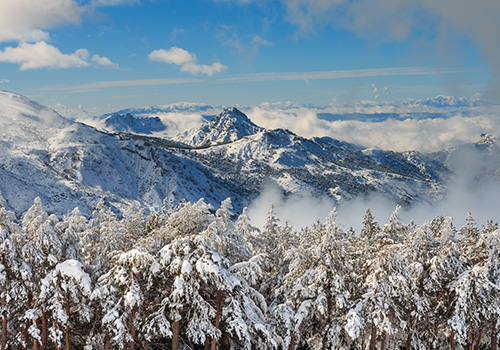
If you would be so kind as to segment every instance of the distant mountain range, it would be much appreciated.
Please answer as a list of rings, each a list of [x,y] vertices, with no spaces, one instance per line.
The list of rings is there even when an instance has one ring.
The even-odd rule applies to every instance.
[[[31,206],[35,197],[40,196],[46,208],[51,212],[62,216],[77,205],[85,215],[90,215],[97,202],[103,198],[119,212],[135,208],[160,208],[165,198],[174,205],[182,200],[196,201],[202,197],[216,208],[227,196],[232,198],[236,213],[255,199],[266,183],[272,183],[286,195],[306,190],[314,195],[329,196],[336,202],[377,192],[402,204],[409,204],[419,201],[435,201],[446,193],[446,180],[451,171],[453,155],[465,148],[477,149],[486,154],[500,154],[498,139],[485,135],[479,143],[431,154],[415,152],[396,152],[365,148],[326,137],[307,139],[283,129],[268,130],[257,126],[244,114],[235,108],[226,109],[200,126],[170,139],[148,136],[150,132],[162,130],[162,124],[154,115],[154,107],[148,115],[143,108],[141,117],[134,116],[130,109],[100,117],[116,131],[108,132],[64,118],[52,110],[14,92],[0,92],[0,191],[7,207],[20,215]],[[204,106],[205,111],[213,111],[212,107]]]

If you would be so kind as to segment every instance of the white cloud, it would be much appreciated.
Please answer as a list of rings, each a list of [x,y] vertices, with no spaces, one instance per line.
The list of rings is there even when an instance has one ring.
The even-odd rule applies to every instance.
[[[99,55],[95,54],[94,56],[93,54],[91,61],[95,63],[100,66],[113,69],[119,69],[119,65],[115,63],[114,63],[109,59],[107,57],[103,57]]]
[[[197,64],[197,57],[184,49],[176,47],[173,47],[168,50],[162,49],[156,50],[150,53],[148,57],[152,61],[160,62],[169,64],[173,64],[181,67],[181,71],[190,73],[194,75],[201,74],[205,74],[211,76],[216,73],[219,73],[227,70],[227,67],[218,62],[216,62],[211,65],[201,65]]]
[[[55,47],[44,42],[39,42],[35,44],[22,43],[17,47],[8,47],[4,50],[0,52],[0,62],[6,62],[18,64],[20,65],[20,70],[25,70],[45,68],[57,68],[86,67],[89,65],[87,61],[89,54],[87,49],[80,49],[71,54],[63,54]]]
[[[34,42],[44,40],[48,40],[49,34],[44,30],[53,28],[70,23],[80,23],[81,17],[85,10],[83,7],[78,6],[77,2],[72,0],[45,0],[41,1],[31,0],[0,0],[0,42],[15,41],[23,41]]]
[[[6,79],[0,79],[0,84],[3,83],[10,83],[10,80]]]
[[[0,52],[0,62],[6,62],[20,65],[20,70],[43,69],[52,69],[75,68],[88,67],[91,61],[94,65],[115,69],[119,69],[118,65],[114,63],[106,57],[94,54],[89,63],[89,53],[87,49],[79,49],[71,54],[62,54],[59,49],[45,42],[39,42],[34,44],[26,43],[22,43],[17,47],[8,47]]]
[[[313,110],[306,108],[281,109],[277,108],[255,107],[245,111],[251,120],[263,127],[272,129],[277,128],[283,128],[291,130],[301,136],[309,138],[313,137],[326,136],[364,146],[397,151],[417,150],[427,152],[433,152],[465,143],[478,141],[481,133],[500,135],[500,121],[493,110],[485,114],[477,110],[473,116],[464,116],[458,113],[452,114],[446,118],[413,119],[409,117],[404,120],[389,119],[382,121],[339,120],[335,122],[317,118],[317,112],[338,114],[349,113],[388,113],[399,112],[390,106],[384,107],[379,105],[364,110],[355,105],[350,109],[337,110],[333,107],[319,110]]]

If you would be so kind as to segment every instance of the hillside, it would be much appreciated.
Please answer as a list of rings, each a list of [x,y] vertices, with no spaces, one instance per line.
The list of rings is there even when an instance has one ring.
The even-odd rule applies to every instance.
[[[172,206],[183,200],[194,201],[203,198],[215,207],[227,197],[232,197],[236,213],[248,204],[270,183],[278,187],[284,195],[306,191],[318,196],[328,196],[337,201],[378,193],[401,204],[409,204],[419,201],[431,202],[443,196],[446,190],[445,182],[449,173],[450,161],[457,150],[449,150],[434,154],[421,154],[417,152],[394,152],[364,148],[327,137],[307,139],[283,129],[267,130],[256,125],[237,109],[227,109],[203,125],[179,135],[172,140],[128,133],[108,133],[80,123],[69,121],[51,110],[15,93],[0,91],[0,121],[5,127],[2,132],[0,163],[0,190],[8,208],[20,214],[30,206],[35,197],[40,196],[50,211],[62,216],[77,205],[85,215],[90,215],[98,200],[105,198],[118,212],[133,208],[160,208],[165,198]],[[496,138],[486,148],[498,147]]]

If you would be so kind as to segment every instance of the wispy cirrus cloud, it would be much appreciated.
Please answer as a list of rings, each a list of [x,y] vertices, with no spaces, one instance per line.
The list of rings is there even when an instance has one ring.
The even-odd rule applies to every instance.
[[[173,47],[167,50],[163,49],[156,50],[151,52],[148,57],[150,61],[160,62],[168,64],[173,64],[181,67],[181,71],[190,73],[194,75],[203,74],[211,76],[217,73],[223,72],[227,70],[227,67],[218,62],[216,62],[211,65],[201,65],[197,63],[197,56],[181,48]]]
[[[90,4],[95,7],[108,6],[112,6],[131,5],[139,4],[142,2],[139,0],[91,0]]]
[[[79,49],[70,54],[64,54],[57,48],[43,41],[32,44],[24,42],[16,47],[8,47],[0,52],[0,62],[6,62],[20,65],[20,71],[36,69],[56,69],[75,68],[88,67],[92,63],[98,66],[102,66],[112,68],[118,68],[118,66],[105,57],[94,55],[89,62],[89,51],[86,49]]]
[[[219,79],[218,82],[258,82],[271,81],[302,80],[306,81],[313,80],[324,80],[348,78],[373,77],[396,76],[431,75],[453,74],[466,72],[462,69],[437,68],[421,67],[399,67],[397,68],[385,68],[369,69],[347,70],[322,71],[302,72],[272,72],[258,73],[234,76]]]
[[[462,73],[465,70],[455,69],[439,68],[417,67],[406,67],[404,68],[366,69],[360,70],[298,72],[266,73],[259,73],[243,75],[237,75],[220,78],[212,78],[208,80],[200,78],[178,78],[156,79],[123,80],[113,81],[104,81],[72,86],[49,86],[38,89],[41,90],[57,90],[64,91],[104,89],[108,88],[142,86],[172,85],[192,83],[203,83],[208,81],[218,83],[244,83],[274,81],[311,80],[339,79],[344,78],[374,77],[391,76],[397,75],[401,76],[408,75],[434,75]],[[177,57],[177,62],[183,62],[181,58]]]
[[[168,85],[188,84],[189,83],[203,82],[203,80],[191,78],[168,78],[164,79],[121,80],[113,81],[103,81],[85,84],[69,86],[70,85],[65,85],[45,86],[36,90],[43,91],[86,91],[104,89],[110,88],[129,87],[149,86]]]

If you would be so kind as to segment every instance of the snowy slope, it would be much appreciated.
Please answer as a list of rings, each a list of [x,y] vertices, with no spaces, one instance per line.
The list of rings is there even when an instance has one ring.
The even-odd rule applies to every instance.
[[[189,159],[182,152],[172,151],[153,145],[145,139],[130,137],[125,138],[99,131],[86,125],[70,122],[53,111],[15,93],[0,92],[0,125],[4,126],[0,143],[0,192],[5,199],[6,205],[19,215],[31,206],[35,197],[40,196],[49,211],[62,215],[78,205],[84,214],[90,215],[98,200],[103,197],[118,210],[135,207],[160,207],[165,197],[175,203],[181,199],[196,200],[206,195],[208,201],[218,203],[231,195],[230,188],[218,179],[214,180],[210,171]],[[217,188],[217,193],[207,193],[207,188]]]
[[[43,106],[17,93],[4,91],[0,91],[0,112],[1,130],[0,132],[2,147],[16,148],[25,146],[29,144],[34,147],[44,145],[54,130],[62,129],[72,123],[53,110]]]
[[[202,125],[172,140],[130,133],[108,133],[83,124],[69,121],[51,110],[15,93],[0,91],[0,122],[2,126],[0,144],[0,191],[9,208],[20,214],[30,207],[35,197],[40,196],[48,210],[62,216],[77,205],[85,215],[90,215],[97,202],[104,197],[118,211],[134,208],[160,208],[165,198],[174,205],[183,199],[195,201],[203,197],[216,208],[226,197],[232,197],[236,213],[257,196],[267,183],[278,186],[285,195],[305,190],[315,195],[328,196],[338,201],[376,192],[402,203],[411,203],[422,200],[431,201],[442,196],[446,189],[444,184],[456,149],[433,154],[410,152],[399,153],[361,147],[326,137],[307,139],[283,129],[267,130],[256,125],[237,109],[228,109]],[[480,143],[470,146],[483,154],[500,154],[498,140],[486,137]]]

